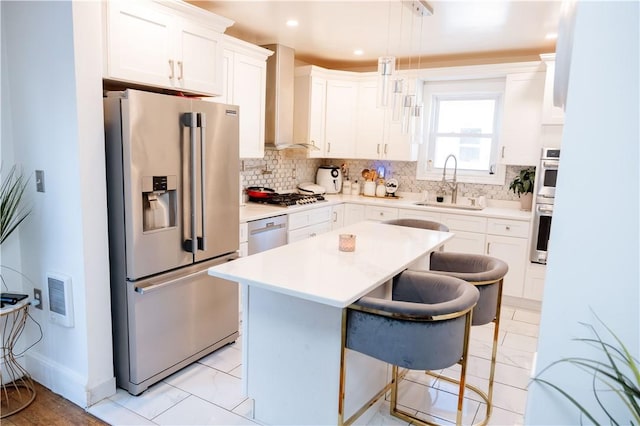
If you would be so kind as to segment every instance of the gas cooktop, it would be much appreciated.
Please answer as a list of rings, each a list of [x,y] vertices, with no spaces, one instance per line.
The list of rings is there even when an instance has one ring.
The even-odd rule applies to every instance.
[[[327,201],[322,195],[318,194],[283,193],[285,194],[274,194],[266,198],[261,198],[249,197],[249,201],[264,204],[286,207],[311,204],[322,201]]]

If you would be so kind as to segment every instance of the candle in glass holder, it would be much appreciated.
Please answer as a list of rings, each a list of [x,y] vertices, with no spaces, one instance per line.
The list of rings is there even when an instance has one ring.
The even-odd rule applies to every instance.
[[[351,252],[355,251],[356,236],[353,234],[340,234],[339,237],[339,250],[345,252]]]

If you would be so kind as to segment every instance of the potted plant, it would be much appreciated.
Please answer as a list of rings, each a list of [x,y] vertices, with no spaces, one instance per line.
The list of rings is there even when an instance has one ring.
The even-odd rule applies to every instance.
[[[521,209],[527,211],[531,211],[535,178],[535,168],[531,167],[520,170],[519,174],[514,177],[510,184],[509,189],[516,193],[520,199],[521,205]]]
[[[15,165],[14,165],[3,180],[0,189],[0,245],[5,241],[28,215],[31,211],[23,205],[22,199],[27,183],[22,174],[18,172]]]

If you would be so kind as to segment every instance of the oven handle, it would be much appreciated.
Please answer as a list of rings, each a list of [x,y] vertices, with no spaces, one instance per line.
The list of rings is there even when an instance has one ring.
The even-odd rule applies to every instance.
[[[559,162],[557,161],[544,161],[542,162],[542,166],[543,168],[552,169],[558,169],[559,165]]]
[[[538,205],[537,208],[539,213],[553,213],[553,205]]]

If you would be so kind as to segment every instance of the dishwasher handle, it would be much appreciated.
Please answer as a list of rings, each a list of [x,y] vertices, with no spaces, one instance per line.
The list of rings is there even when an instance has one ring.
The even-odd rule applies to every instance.
[[[283,223],[277,224],[274,222],[267,222],[264,227],[254,229],[250,231],[250,235],[256,235],[261,233],[268,232],[280,229],[285,228],[286,224]]]

